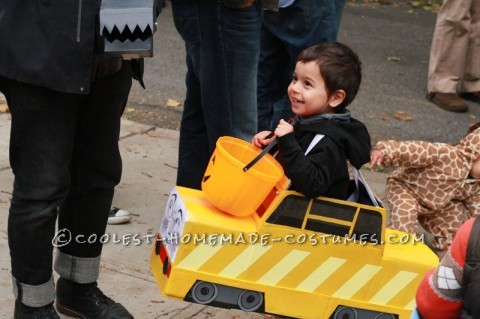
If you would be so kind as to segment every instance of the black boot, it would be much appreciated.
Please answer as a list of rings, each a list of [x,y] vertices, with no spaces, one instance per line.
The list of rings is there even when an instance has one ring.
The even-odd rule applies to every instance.
[[[133,316],[120,304],[115,302],[111,299],[103,294],[101,290],[97,287],[97,283],[85,284],[80,284],[61,278],[59,278],[56,285],[56,305],[59,312],[73,317],[87,319],[133,319]]]
[[[15,302],[14,315],[14,319],[61,319],[58,315],[53,306],[53,303],[42,307],[31,307],[27,306],[16,300]]]

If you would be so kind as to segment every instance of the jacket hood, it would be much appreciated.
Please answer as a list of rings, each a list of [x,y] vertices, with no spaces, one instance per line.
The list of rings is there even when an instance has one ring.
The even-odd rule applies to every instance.
[[[370,160],[370,154],[371,146],[370,137],[366,127],[363,123],[353,118],[346,120],[339,120],[334,118],[332,119],[323,120],[308,124],[296,124],[298,132],[309,132],[317,134],[322,134],[332,139],[341,149],[345,150],[346,157],[354,167],[358,169]]]

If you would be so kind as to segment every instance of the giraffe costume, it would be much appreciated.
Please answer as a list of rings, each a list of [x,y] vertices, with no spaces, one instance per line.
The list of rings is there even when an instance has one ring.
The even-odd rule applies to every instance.
[[[472,179],[469,175],[473,162],[480,157],[480,127],[464,137],[456,146],[442,143],[432,143],[420,141],[380,141],[374,148],[383,154],[383,163],[385,167],[393,165],[398,168],[387,177],[386,197],[390,208],[390,219],[387,227],[414,234],[417,222],[428,232],[434,236],[433,245],[434,249],[440,252],[447,250],[451,243],[456,232],[466,219],[480,214],[480,179]]]

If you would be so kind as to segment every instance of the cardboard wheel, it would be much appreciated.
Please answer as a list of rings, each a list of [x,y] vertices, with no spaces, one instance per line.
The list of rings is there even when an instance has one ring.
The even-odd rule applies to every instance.
[[[218,286],[212,283],[201,281],[197,281],[194,285],[192,289],[192,297],[195,302],[201,304],[208,304],[215,300],[218,294]]]
[[[241,310],[246,311],[252,312],[257,310],[262,306],[263,302],[263,296],[260,292],[246,290],[242,292],[238,298],[238,305]]]
[[[335,313],[333,319],[358,319],[358,313],[355,309],[348,307],[339,307]]]

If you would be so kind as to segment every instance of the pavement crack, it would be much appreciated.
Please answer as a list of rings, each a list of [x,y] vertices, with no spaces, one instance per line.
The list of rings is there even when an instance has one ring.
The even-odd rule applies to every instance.
[[[156,319],[164,317],[169,316],[168,318],[176,318],[177,315],[183,311],[187,309],[192,305],[190,304],[182,308],[173,310],[171,311],[164,312],[155,318]],[[173,316],[170,316],[171,315]]]
[[[153,126],[149,128],[140,132],[134,132],[124,136],[120,137],[119,140],[123,140],[125,139],[133,136],[145,134],[151,131],[153,131],[157,128],[154,126]]]
[[[205,309],[207,309],[207,306],[205,306],[200,309],[200,310],[193,314],[192,315],[191,317],[193,318],[200,314],[202,314]],[[207,313],[206,315],[208,316],[205,318],[211,317],[211,315]]]
[[[128,276],[134,278],[138,279],[151,283],[156,283],[156,281],[152,279],[153,280],[148,279],[141,275],[135,275],[131,270],[127,270],[125,271],[109,267],[104,269],[104,270],[108,270],[116,273]]]

